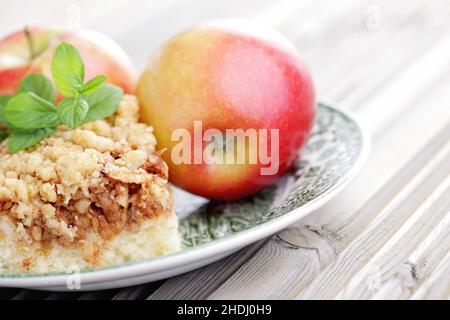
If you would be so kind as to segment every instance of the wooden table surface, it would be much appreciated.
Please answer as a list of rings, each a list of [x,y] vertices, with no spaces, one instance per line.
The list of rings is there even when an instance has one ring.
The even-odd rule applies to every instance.
[[[0,289],[0,298],[11,299],[41,298],[50,299],[76,298],[81,299],[226,299],[329,299],[449,299],[450,287],[450,2],[446,0],[397,0],[285,1],[254,0],[248,1],[226,0],[221,1],[201,0],[165,1],[95,0],[33,1],[17,0],[3,3],[0,15],[0,36],[27,25],[52,24],[75,28],[93,28],[108,34],[122,45],[141,69],[152,50],[167,38],[197,21],[223,17],[249,18],[276,27],[294,43],[313,71],[319,99],[335,102],[358,115],[370,131],[372,138],[372,151],[368,161],[358,176],[337,198],[321,209],[283,231],[248,247],[223,260],[198,270],[167,280],[129,288],[96,292],[52,293],[12,289]],[[282,239],[296,245],[287,247]]]

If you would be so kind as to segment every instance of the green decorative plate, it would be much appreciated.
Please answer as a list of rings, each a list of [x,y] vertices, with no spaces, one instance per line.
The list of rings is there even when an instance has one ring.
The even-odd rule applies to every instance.
[[[299,220],[332,199],[351,179],[359,170],[368,154],[370,142],[364,131],[354,117],[339,109],[321,103],[318,108],[315,126],[306,146],[302,151],[300,159],[296,164],[294,170],[280,179],[276,185],[265,190],[253,197],[230,203],[214,203],[176,189],[175,194],[175,209],[180,218],[180,231],[182,235],[184,248],[181,252],[145,261],[95,270],[85,270],[78,274],[52,274],[0,276],[0,286],[30,288],[57,291],[67,291],[69,283],[78,282],[81,286],[81,290],[93,290],[129,286],[154,281],[183,273],[216,261],[251,243],[273,234]]]

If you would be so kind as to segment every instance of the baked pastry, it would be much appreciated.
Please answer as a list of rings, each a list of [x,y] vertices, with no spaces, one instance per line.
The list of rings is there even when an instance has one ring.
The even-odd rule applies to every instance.
[[[176,215],[173,213],[171,192],[168,185],[168,168],[155,148],[156,142],[150,126],[138,122],[138,106],[136,98],[128,95],[124,97],[115,114],[107,119],[87,123],[74,130],[62,126],[51,136],[32,148],[13,154],[8,153],[6,141],[0,147],[0,268],[4,272],[20,273],[31,272],[71,271],[75,267],[82,269],[101,267],[136,261],[174,252],[181,248]]]

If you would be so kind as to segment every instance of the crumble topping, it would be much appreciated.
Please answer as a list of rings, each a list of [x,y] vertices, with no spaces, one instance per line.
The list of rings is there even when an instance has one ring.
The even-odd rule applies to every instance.
[[[142,220],[171,210],[171,197],[167,184],[168,170],[160,155],[155,149],[156,141],[150,126],[138,122],[138,114],[139,108],[135,97],[129,95],[124,97],[116,113],[109,118],[85,124],[73,130],[61,125],[52,136],[29,149],[13,154],[8,153],[5,141],[0,147],[0,216],[9,216],[15,223],[17,232],[24,241],[48,241],[55,240],[64,245],[82,242],[88,230],[93,230],[104,238],[109,239],[125,228],[132,228]]]

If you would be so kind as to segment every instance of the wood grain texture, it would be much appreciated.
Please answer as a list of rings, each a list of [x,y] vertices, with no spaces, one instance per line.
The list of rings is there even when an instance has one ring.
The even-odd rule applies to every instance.
[[[0,37],[25,25],[49,24],[74,28],[92,28],[108,34],[127,50],[138,67],[142,68],[151,51],[170,36],[194,23],[207,19],[229,17],[250,19],[276,27],[293,42],[312,70],[319,99],[335,102],[354,113],[365,123],[372,137],[372,153],[361,173],[337,198],[301,221],[274,235],[209,266],[168,280],[129,288],[88,293],[53,294],[26,290],[0,289],[0,298],[5,299],[244,299],[287,299],[450,299],[450,97],[448,93],[450,81],[450,3],[445,0],[426,1],[350,0],[333,1],[291,0],[210,1],[206,0],[166,1],[162,2],[131,0],[79,0],[43,1],[19,0],[3,4],[0,22]],[[20,10],[20,16],[17,8],[26,6],[27,10]]]
[[[445,258],[441,264],[436,268],[437,270],[426,279],[422,285],[414,294],[411,298],[414,299],[425,299],[429,300],[444,299],[449,299],[450,291],[450,281],[449,277],[450,271],[450,254],[447,254]]]
[[[229,277],[256,252],[257,252],[266,241],[262,240],[234,254],[229,257],[211,265],[178,277],[168,280],[150,296],[149,295],[148,299],[162,300],[167,299],[204,299],[213,292],[216,288],[218,286]],[[204,283],[210,284],[205,287]],[[214,269],[214,273],[210,271]]]

